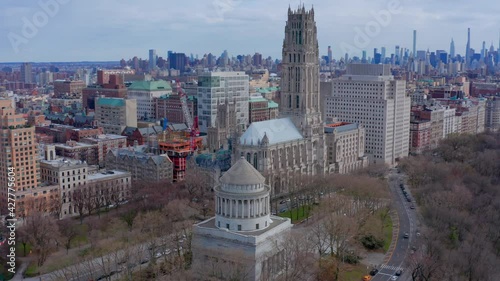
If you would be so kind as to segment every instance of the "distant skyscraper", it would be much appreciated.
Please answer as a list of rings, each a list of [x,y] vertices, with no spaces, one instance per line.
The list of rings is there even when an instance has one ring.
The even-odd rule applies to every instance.
[[[328,58],[330,64],[332,61],[332,51],[331,46],[328,46]]]
[[[180,71],[181,73],[185,71],[186,61],[186,55],[183,53],[176,53],[170,52],[168,59],[169,61],[169,69],[175,69]]]
[[[413,46],[412,55],[410,56],[415,57],[416,55],[416,44],[417,36],[417,32],[415,29],[413,32]]]
[[[20,71],[21,73],[21,79],[23,83],[33,83],[32,72],[32,64],[30,63],[23,63],[22,62]]]
[[[400,58],[400,47],[401,46],[397,45],[395,47],[395,55],[396,63],[394,64],[399,64]]]
[[[468,36],[466,49],[465,60],[465,68],[468,69],[471,61],[472,53],[471,55],[470,44],[470,28],[468,28]]]
[[[381,47],[381,57],[382,61],[384,61],[386,57],[386,49],[385,47]]]
[[[455,57],[455,44],[453,38],[452,39],[450,45],[450,55],[452,59]]]
[[[486,57],[486,43],[487,42],[483,41],[481,53],[481,57],[480,60],[484,61]]]
[[[364,49],[362,52],[362,63],[366,63],[367,59],[366,52]]]
[[[156,50],[154,49],[150,49],[149,52],[149,70],[153,70],[156,66],[157,57],[156,54]]]

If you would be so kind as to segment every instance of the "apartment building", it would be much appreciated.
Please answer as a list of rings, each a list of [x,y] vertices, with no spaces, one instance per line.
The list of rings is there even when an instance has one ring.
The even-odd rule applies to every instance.
[[[156,108],[155,99],[165,95],[172,95],[172,89],[170,85],[167,81],[161,80],[157,81],[136,81],[131,84],[128,88],[127,93],[127,99],[135,99],[137,103],[137,117],[141,120],[150,120],[156,118]]]
[[[117,98],[107,98],[101,97],[96,99],[95,119],[98,126],[103,128],[104,133],[120,135],[127,126],[132,127],[137,127],[137,100]]]
[[[366,133],[365,128],[361,125],[342,122],[333,123],[325,125],[325,133],[327,149],[327,157],[328,165],[334,165],[335,169],[333,172],[343,174],[351,172],[357,169],[363,168],[368,166],[368,159],[365,153],[365,143]]]
[[[325,97],[326,117],[335,118],[342,122],[356,123],[364,126],[366,133],[365,151],[371,163],[382,163],[394,165],[399,158],[408,156],[409,148],[409,135],[411,99],[406,92],[406,82],[402,80],[397,80],[391,75],[390,65],[349,64],[345,75],[332,81],[331,93]]]
[[[227,99],[231,102],[234,102],[236,107],[236,122],[239,127],[246,129],[249,117],[248,118],[249,111],[248,107],[249,99],[249,76],[242,72],[212,72],[201,74],[198,78],[198,112],[200,128],[200,132],[207,132],[209,128],[214,126],[217,114],[217,104],[222,103]]]
[[[24,119],[22,114],[17,114],[10,99],[0,99],[0,195],[1,202],[7,202],[9,182],[9,172],[14,172],[15,186],[14,188],[16,192],[29,191],[36,191],[38,187],[40,174],[39,173],[38,151],[35,136],[35,127],[27,125],[27,121]],[[7,208],[0,208],[0,214],[6,214]]]

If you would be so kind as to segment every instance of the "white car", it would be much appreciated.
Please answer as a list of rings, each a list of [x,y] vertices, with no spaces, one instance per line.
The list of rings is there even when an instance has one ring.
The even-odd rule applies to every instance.
[[[392,276],[390,280],[396,280],[399,278],[396,276]]]

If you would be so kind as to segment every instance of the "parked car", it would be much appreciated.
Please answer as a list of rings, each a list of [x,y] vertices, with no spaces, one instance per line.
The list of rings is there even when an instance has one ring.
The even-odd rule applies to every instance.
[[[411,198],[409,197],[407,197],[407,202],[412,202]]]
[[[409,233],[407,232],[405,232],[403,236],[406,240],[407,239],[409,238]]]
[[[415,207],[412,203],[410,206],[410,209],[415,209]]]
[[[391,280],[396,280],[399,278],[396,276],[392,276],[390,280],[393,281]]]
[[[370,273],[371,276],[375,276],[379,271],[379,270],[375,268],[371,270]]]

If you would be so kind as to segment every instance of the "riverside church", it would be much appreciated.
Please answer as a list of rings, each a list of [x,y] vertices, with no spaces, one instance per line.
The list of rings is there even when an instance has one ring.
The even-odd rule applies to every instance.
[[[192,267],[200,280],[215,278],[222,280],[252,280],[256,281],[277,280],[283,272],[286,257],[285,248],[287,235],[292,227],[290,219],[271,215],[271,192],[274,188],[276,193],[286,192],[284,187],[293,175],[300,174],[314,175],[333,172],[327,164],[324,128],[320,107],[319,84],[319,54],[316,27],[313,8],[308,11],[302,6],[297,11],[288,10],[288,20],[286,24],[283,50],[280,111],[282,115],[280,119],[252,123],[240,138],[235,148],[235,163],[220,179],[220,184],[214,187],[216,216],[194,225],[192,244],[193,262]]]
[[[274,195],[287,192],[288,181],[297,175],[314,175],[334,172],[334,165],[328,165],[326,143],[320,103],[319,56],[319,50],[317,38],[317,29],[314,17],[314,8],[308,11],[303,6],[295,11],[288,9],[288,21],[286,22],[282,53],[281,92],[279,110],[281,118],[252,123],[239,139],[235,146],[233,160],[243,157],[265,176],[268,183],[272,186]]]

